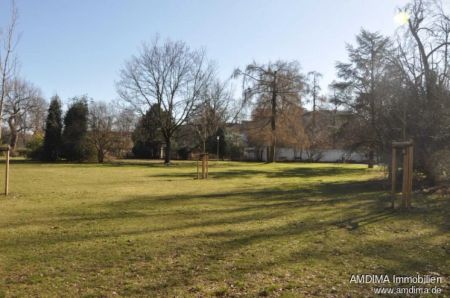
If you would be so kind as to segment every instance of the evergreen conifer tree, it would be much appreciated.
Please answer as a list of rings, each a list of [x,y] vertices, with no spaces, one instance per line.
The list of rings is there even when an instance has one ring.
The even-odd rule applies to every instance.
[[[46,123],[44,141],[42,155],[42,159],[46,161],[56,161],[60,157],[61,143],[62,121],[62,114],[60,101],[59,97],[56,95],[52,97],[47,116]]]
[[[93,152],[87,139],[88,121],[88,105],[86,96],[79,98],[74,98],[72,105],[69,108],[64,118],[64,128],[62,137],[63,143],[63,156],[70,161],[84,161],[88,159],[92,156]]]

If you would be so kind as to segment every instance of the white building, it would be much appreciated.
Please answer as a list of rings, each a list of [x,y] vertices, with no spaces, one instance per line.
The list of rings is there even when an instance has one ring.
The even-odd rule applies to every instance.
[[[312,152],[305,150],[301,151],[290,148],[276,148],[276,154],[275,160],[280,161],[301,161],[312,160],[320,162],[363,162],[367,160],[366,154],[355,152],[350,152],[342,149],[338,149],[316,150],[316,152]],[[243,156],[245,160],[256,161],[258,160],[267,161],[267,147],[261,150],[254,147],[245,147],[244,150]]]

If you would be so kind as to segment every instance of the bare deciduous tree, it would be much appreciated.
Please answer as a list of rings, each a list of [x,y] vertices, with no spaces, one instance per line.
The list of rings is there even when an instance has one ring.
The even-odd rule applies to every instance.
[[[150,44],[144,44],[139,55],[132,57],[121,71],[121,78],[118,84],[118,92],[122,99],[144,114],[153,104],[157,104],[159,108],[159,113],[169,115],[169,117],[159,117],[161,131],[164,137],[166,149],[165,156],[165,163],[170,164],[171,141],[174,134],[181,125],[185,123],[201,96],[201,92],[210,81],[213,72],[211,64],[207,61],[205,51],[191,50],[184,42],[168,40],[162,43],[157,38]]]
[[[15,151],[19,134],[20,133],[32,128],[33,123],[29,121],[29,117],[36,117],[32,114],[40,113],[44,109],[46,104],[41,95],[41,91],[31,83],[19,78],[15,78],[14,80],[7,82],[6,87],[4,106],[4,115],[7,120],[10,132],[10,145]]]
[[[116,122],[115,120],[114,130],[117,134],[117,138],[115,138],[115,143],[113,146],[113,155],[117,157],[123,157],[130,152],[133,146],[132,137],[131,137],[137,121],[136,114],[132,110],[128,109],[119,109],[117,115]]]
[[[2,132],[1,128],[3,125],[3,115],[5,100],[7,93],[7,85],[9,81],[13,79],[17,62],[14,53],[17,39],[15,34],[18,16],[18,12],[14,0],[11,3],[11,16],[10,23],[6,29],[0,31],[0,99],[0,140],[2,140]]]
[[[409,12],[410,16],[408,23],[409,32],[416,43],[418,53],[419,53],[423,77],[423,86],[427,95],[428,101],[432,101],[436,96],[435,91],[438,81],[441,85],[445,80],[448,85],[449,78],[447,69],[448,65],[450,41],[450,21],[449,16],[445,14],[441,5],[424,0],[415,0],[404,8]],[[439,56],[443,57],[443,61],[441,61]]]
[[[449,118],[450,112],[450,62],[450,17],[449,12],[444,10],[441,1],[413,0],[402,9],[410,16],[407,25],[400,32],[404,34],[397,36],[397,53],[392,60],[395,70],[399,73],[397,81],[401,83],[403,88],[402,93],[398,97],[402,99],[397,110],[401,110],[402,133],[404,138],[412,138],[415,143],[415,167],[426,174],[432,183],[448,169],[442,173],[437,173],[436,169],[443,168],[438,159],[432,157],[440,152],[449,152],[450,148]],[[450,165],[445,166],[450,170]]]
[[[316,113],[319,106],[319,102],[323,102],[322,97],[320,97],[320,93],[321,89],[320,84],[319,85],[321,77],[322,79],[322,74],[316,71],[310,71],[307,75],[307,91],[310,95],[311,96],[312,108],[312,126],[314,130],[316,123]]]
[[[279,111],[279,116],[276,120],[276,135],[277,145],[294,149],[295,156],[308,146],[308,138],[304,131],[303,122],[303,108],[296,104],[284,104],[283,110]],[[255,108],[252,113],[252,121],[246,123],[245,128],[245,133],[250,145],[254,146],[256,149],[257,158],[262,160],[262,154],[264,147],[272,140],[272,132],[270,124],[271,118],[271,110],[269,106],[262,105]]]
[[[278,61],[264,65],[257,64],[256,62],[248,65],[244,71],[236,69],[234,73],[234,77],[243,77],[244,103],[246,104],[250,103],[252,98],[255,98],[264,105],[270,106],[270,117],[271,137],[269,151],[268,162],[275,162],[275,150],[277,142],[276,137],[276,126],[278,114],[284,103],[297,103],[300,99],[299,95],[303,90],[304,84],[303,77],[300,73],[300,67],[298,62],[294,61],[290,62],[282,61]]]
[[[325,101],[325,97],[321,95],[320,79],[322,78],[322,74],[316,71],[310,71],[307,75],[307,84],[306,86],[309,97],[309,102],[312,103],[312,111],[309,113],[307,119],[310,121],[305,121],[305,126],[309,141],[308,142],[308,146],[305,151],[307,159],[311,161],[319,161],[323,154],[323,150],[326,150],[327,140],[329,136],[326,131],[329,127],[324,127],[325,122],[319,113],[319,109],[322,108]]]
[[[220,82],[219,80],[215,80],[212,84],[208,85],[202,93],[200,102],[198,104],[195,108],[189,120],[189,124],[193,126],[198,136],[202,143],[203,148],[203,152],[206,152],[206,145],[207,139],[217,133],[218,129],[224,126],[230,118],[229,107],[232,95],[231,91],[226,82]]]
[[[45,124],[47,113],[48,103],[44,98],[39,96],[35,100],[33,108],[28,111],[26,120],[27,124],[26,127],[30,130],[33,135],[39,134],[43,134],[45,128]]]
[[[99,163],[103,163],[105,158],[106,154],[112,150],[112,147],[115,143],[116,134],[112,131],[115,123],[115,115],[114,111],[111,106],[103,102],[91,102],[89,108],[89,129],[88,138],[97,151],[97,159]]]

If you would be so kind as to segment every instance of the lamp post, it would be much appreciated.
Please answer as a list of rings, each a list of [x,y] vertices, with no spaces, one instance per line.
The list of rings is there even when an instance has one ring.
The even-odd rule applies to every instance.
[[[219,161],[219,148],[220,136],[219,135],[216,137],[217,141],[217,161]]]

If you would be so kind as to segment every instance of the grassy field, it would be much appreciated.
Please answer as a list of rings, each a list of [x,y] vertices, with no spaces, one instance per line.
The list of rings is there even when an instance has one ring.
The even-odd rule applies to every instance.
[[[350,274],[395,274],[399,275],[438,274],[447,278],[447,283],[440,286],[448,293],[450,269],[450,200],[444,197],[416,195],[413,202],[416,208],[408,213],[388,210],[389,203],[381,170],[369,170],[363,165],[307,164],[212,163],[209,180],[194,180],[195,164],[187,162],[167,167],[160,164],[136,161],[101,165],[89,164],[47,164],[16,162],[11,165],[11,196],[1,197],[0,223],[0,296],[53,296],[96,297],[130,296],[193,297],[226,296],[339,297],[372,295],[372,285],[349,284]]]

